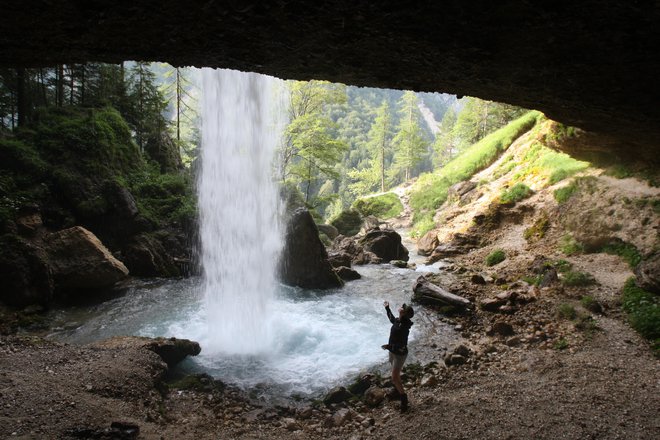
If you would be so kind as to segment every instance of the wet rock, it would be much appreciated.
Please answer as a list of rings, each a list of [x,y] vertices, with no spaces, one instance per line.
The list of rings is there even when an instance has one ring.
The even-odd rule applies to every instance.
[[[343,251],[329,251],[328,254],[328,260],[333,267],[338,268],[343,266],[351,268],[352,259],[352,255],[347,252]]]
[[[389,263],[396,267],[401,268],[407,268],[409,267],[407,262],[402,260],[393,260]]]
[[[195,356],[201,352],[201,348],[199,343],[185,339],[169,338],[155,338],[132,336],[118,336],[92,344],[93,347],[104,349],[127,349],[136,348],[149,350],[158,354],[168,367],[172,367],[188,356]]]
[[[307,408],[302,408],[298,413],[298,417],[303,420],[306,420],[312,417],[313,413],[313,408],[309,407],[305,407]]]
[[[371,229],[359,242],[367,252],[371,252],[386,262],[394,260],[399,260],[408,261],[409,257],[408,250],[402,244],[401,237],[396,231],[387,229],[383,230],[377,229]]]
[[[361,278],[361,275],[355,270],[348,267],[341,266],[336,268],[335,271],[339,277],[343,280],[347,281],[359,279]]]
[[[82,227],[78,226],[53,233],[46,237],[44,243],[55,282],[58,288],[97,288],[110,286],[128,276],[129,271],[123,263],[116,259],[94,234]]]
[[[368,406],[373,407],[377,406],[384,400],[386,396],[386,392],[381,388],[377,386],[373,386],[365,391],[364,396],[364,401]]]
[[[371,388],[374,378],[374,374],[364,374],[354,381],[348,388],[349,392],[354,395],[361,395],[365,393],[367,389]]]
[[[279,264],[279,274],[284,283],[305,288],[324,288],[339,287],[343,285],[342,280],[337,276],[328,260],[328,254],[318,235],[318,230],[308,210],[302,208],[295,210],[288,222],[285,238],[285,244]]]
[[[417,241],[418,254],[425,256],[430,256],[440,243],[437,236],[437,231],[433,230],[428,232],[421,238]]]
[[[139,437],[140,431],[139,425],[131,422],[121,421],[115,421],[111,423],[110,430],[110,438],[130,439],[134,439]]]
[[[339,403],[349,399],[353,395],[344,387],[340,386],[332,389],[328,393],[323,400],[323,403],[327,405]]]
[[[151,277],[158,276],[169,277],[181,275],[178,267],[174,260],[165,249],[163,245],[151,235],[146,234],[142,234],[132,238],[132,240],[122,248],[122,258],[132,275],[139,276]]]
[[[54,289],[54,282],[45,251],[19,236],[11,234],[0,235],[0,287],[0,301],[6,304],[18,307],[22,307],[32,304],[46,305],[52,300]]]

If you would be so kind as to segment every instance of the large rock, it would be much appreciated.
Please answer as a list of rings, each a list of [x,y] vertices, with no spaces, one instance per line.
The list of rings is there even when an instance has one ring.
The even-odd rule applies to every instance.
[[[363,218],[357,210],[346,210],[348,211],[343,211],[334,219],[329,223],[333,226],[339,231],[339,234],[347,236],[352,236],[358,234],[362,226],[363,222]]]
[[[638,286],[643,289],[660,295],[660,252],[641,262],[635,269],[636,281]]]
[[[335,261],[333,265],[338,263],[346,258],[346,255],[350,256],[350,260],[352,264],[360,265],[369,264],[380,264],[383,260],[372,252],[366,251],[362,245],[353,237],[346,237],[340,234],[334,241],[331,248],[330,255],[331,260]]]
[[[288,223],[285,238],[285,244],[279,266],[280,277],[284,283],[305,288],[326,288],[339,287],[344,284],[334,271],[332,266],[328,260],[328,255],[324,245],[319,239],[317,227],[309,211],[303,208],[298,208],[292,215]]]
[[[158,240],[147,234],[142,234],[133,238],[122,250],[122,259],[133,275],[138,276],[152,277],[155,276],[170,277],[180,275],[180,271],[173,259]]]
[[[330,240],[334,240],[339,234],[339,232],[337,228],[331,225],[325,224],[318,224],[317,226],[320,232],[326,235]]]
[[[394,260],[399,260],[408,261],[409,257],[408,251],[402,244],[401,237],[396,231],[387,229],[383,230],[377,229],[372,229],[360,240],[360,244],[363,246],[365,251],[374,253],[378,257],[387,262]]]
[[[185,339],[169,338],[155,338],[132,336],[119,336],[94,343],[92,346],[96,348],[105,349],[146,349],[158,354],[161,358],[170,368],[180,362],[188,356],[196,356],[202,351],[199,343]]]
[[[417,241],[418,255],[430,256],[433,252],[438,246],[439,242],[436,229],[429,231]]]
[[[44,241],[49,258],[49,262],[57,288],[94,288],[110,286],[128,276],[129,271],[123,263],[116,259],[94,234],[82,227],[78,226],[53,233],[46,237]]]
[[[0,301],[13,306],[22,307],[32,304],[47,305],[52,298],[54,289],[54,282],[50,268],[47,262],[47,257],[42,249],[15,235],[7,234],[0,237]]]

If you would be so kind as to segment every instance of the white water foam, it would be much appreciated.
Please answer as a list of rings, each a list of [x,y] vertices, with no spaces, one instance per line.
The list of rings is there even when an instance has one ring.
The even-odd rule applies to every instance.
[[[198,183],[202,251],[203,287],[206,304],[208,339],[204,350],[208,353],[257,353],[272,345],[270,326],[271,306],[276,286],[275,268],[282,245],[278,189],[272,177],[273,160],[284,124],[279,115],[287,114],[281,106],[284,82],[275,78],[257,74],[226,70],[202,69],[202,138],[201,171]]]

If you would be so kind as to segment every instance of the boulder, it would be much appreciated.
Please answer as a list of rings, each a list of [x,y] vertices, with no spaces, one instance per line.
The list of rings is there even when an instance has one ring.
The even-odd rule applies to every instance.
[[[344,425],[352,420],[353,413],[354,412],[347,408],[339,409],[332,417],[333,425],[335,427],[340,427]]]
[[[343,282],[334,271],[332,266],[328,260],[328,254],[318,235],[318,229],[308,209],[300,208],[293,212],[288,222],[285,237],[285,243],[279,265],[279,271],[280,277],[285,284],[307,288],[330,288],[343,286]]]
[[[318,224],[317,226],[320,232],[324,233],[330,240],[334,240],[339,234],[339,232],[337,228],[331,225],[325,224]]]
[[[373,383],[375,378],[373,374],[363,374],[354,381],[348,388],[349,392],[354,395],[362,395],[371,387]]]
[[[392,265],[399,268],[409,268],[409,266],[407,262],[402,260],[391,260],[390,263]]]
[[[118,336],[91,344],[93,347],[101,349],[146,349],[158,354],[165,363],[171,368],[180,362],[188,356],[196,356],[202,351],[199,343],[185,339],[169,338],[155,338],[132,336]]]
[[[347,252],[339,250],[341,251],[328,251],[328,260],[332,266],[336,268],[342,267],[351,267],[352,259],[352,255]]]
[[[361,278],[361,276],[358,272],[353,269],[343,266],[341,266],[337,268],[336,267],[335,271],[339,277],[343,280],[347,281],[359,279]]]
[[[429,231],[417,241],[418,255],[429,256],[433,253],[433,251],[440,245],[436,230]]]
[[[122,249],[121,258],[129,269],[131,274],[137,276],[152,277],[156,276],[167,277],[171,277],[180,275],[180,270],[174,260],[159,241],[149,234],[142,234],[135,237],[126,245]]]
[[[357,242],[354,238],[341,235],[339,235],[334,241],[331,248],[330,255],[338,255],[331,258],[339,258],[344,259],[346,255],[350,256],[350,260],[352,264],[360,265],[369,264],[380,264],[383,260],[373,253],[365,250],[362,245]]]
[[[52,299],[54,288],[54,280],[47,260],[47,256],[43,250],[17,235],[6,234],[0,237],[0,290],[0,301],[8,305],[19,307],[23,307],[33,304],[47,305]]]
[[[500,307],[506,304],[506,300],[504,300],[497,298],[487,298],[479,301],[479,306],[482,310],[492,312],[498,311]]]
[[[372,386],[366,390],[364,394],[364,401],[367,405],[371,407],[375,407],[379,405],[385,398],[386,394],[385,390],[377,386]]]
[[[339,234],[347,236],[354,236],[360,231],[363,221],[361,214],[356,210],[349,210],[343,211],[329,223],[339,231]]]
[[[82,227],[78,226],[56,232],[45,237],[44,243],[55,283],[58,288],[96,288],[110,286],[128,276],[129,271],[123,263],[116,259],[94,234]]]
[[[460,182],[452,186],[448,190],[448,197],[460,198],[477,187],[477,183],[472,181],[467,180],[467,181]]]
[[[402,244],[400,235],[395,230],[389,230],[371,229],[364,237],[360,239],[359,243],[363,246],[365,251],[374,253],[378,257],[387,262],[394,260],[399,260],[408,261],[409,257],[408,250]]]
[[[487,331],[487,334],[492,336],[493,335],[511,336],[515,333],[512,325],[503,321],[498,321],[491,326]]]
[[[639,287],[643,289],[656,294],[660,294],[660,252],[644,260],[635,268],[636,282]]]
[[[330,390],[323,400],[323,403],[327,405],[343,402],[343,401],[347,400],[353,396],[345,387],[339,386]]]

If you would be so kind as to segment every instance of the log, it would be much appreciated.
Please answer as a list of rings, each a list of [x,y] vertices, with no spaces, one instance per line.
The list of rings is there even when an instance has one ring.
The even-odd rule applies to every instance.
[[[416,281],[413,287],[413,301],[424,304],[437,305],[449,305],[464,308],[471,307],[472,303],[467,299],[449,292],[427,280],[424,276],[420,276]]]

